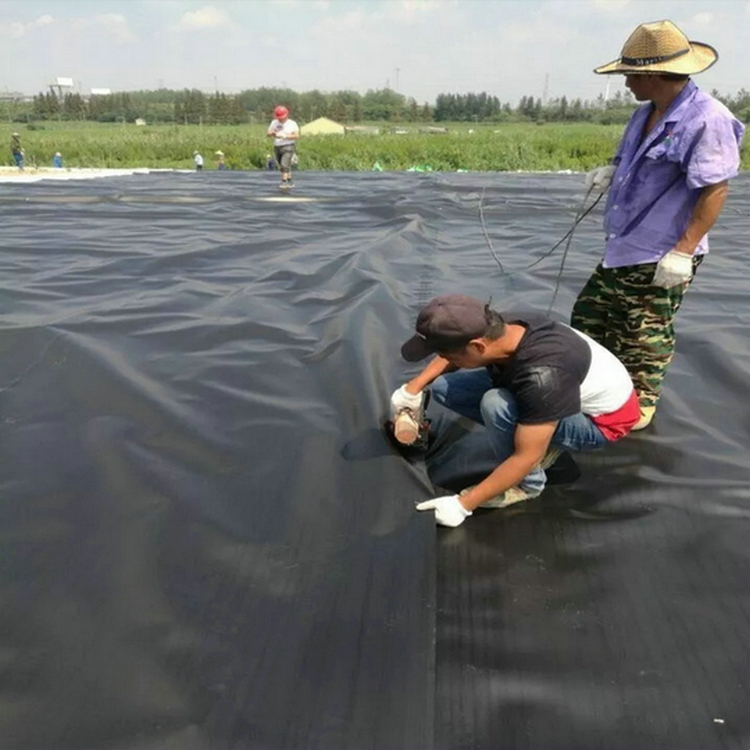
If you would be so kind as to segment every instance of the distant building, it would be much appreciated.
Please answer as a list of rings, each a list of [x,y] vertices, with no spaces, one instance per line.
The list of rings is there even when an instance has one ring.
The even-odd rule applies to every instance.
[[[307,124],[302,126],[300,130],[302,135],[314,135],[345,134],[345,127],[325,117],[321,117]]]
[[[363,134],[370,135],[380,135],[380,128],[376,126],[347,126],[345,129],[347,133]]]

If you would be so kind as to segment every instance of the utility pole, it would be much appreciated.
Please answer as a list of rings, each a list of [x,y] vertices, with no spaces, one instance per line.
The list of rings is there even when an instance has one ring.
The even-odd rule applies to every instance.
[[[546,106],[548,101],[549,95],[549,72],[545,76],[545,81],[543,95],[543,105]]]
[[[397,91],[398,93],[399,87],[399,80],[400,68],[396,66],[395,71],[395,91]]]

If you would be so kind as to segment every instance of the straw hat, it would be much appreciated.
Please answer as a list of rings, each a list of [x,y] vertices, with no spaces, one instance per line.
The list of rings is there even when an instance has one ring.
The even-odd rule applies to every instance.
[[[690,75],[702,72],[712,66],[718,58],[718,52],[712,47],[703,43],[688,40],[684,33],[668,19],[639,25],[624,44],[620,58],[595,69],[596,74],[630,74],[634,73],[647,74],[663,74],[668,73]]]
[[[224,153],[221,151],[219,150],[215,152],[216,157],[217,156],[224,156]]]

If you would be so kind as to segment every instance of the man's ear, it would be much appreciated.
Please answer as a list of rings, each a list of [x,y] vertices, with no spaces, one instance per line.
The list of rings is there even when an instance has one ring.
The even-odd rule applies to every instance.
[[[485,355],[487,351],[487,344],[485,340],[481,338],[477,338],[469,341],[467,345],[467,349],[471,350],[472,352],[481,356]]]

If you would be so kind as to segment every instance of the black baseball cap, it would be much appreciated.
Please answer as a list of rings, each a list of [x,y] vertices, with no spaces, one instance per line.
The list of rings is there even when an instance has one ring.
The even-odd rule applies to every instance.
[[[416,324],[416,334],[402,345],[401,351],[403,358],[410,362],[420,361],[431,354],[446,350],[459,349],[473,339],[483,336],[491,323],[489,304],[474,298],[462,295],[448,295],[434,298],[419,313]]]

